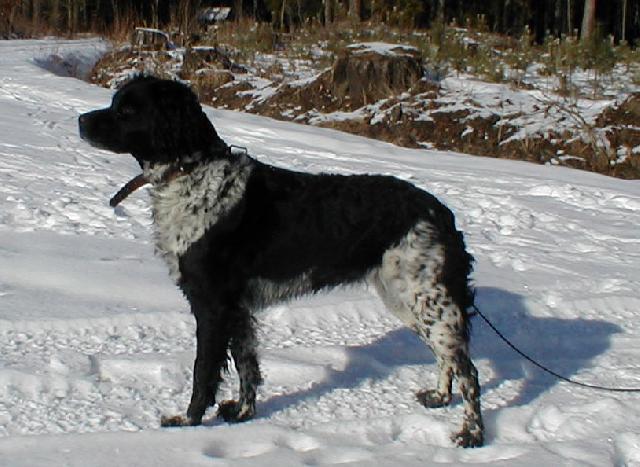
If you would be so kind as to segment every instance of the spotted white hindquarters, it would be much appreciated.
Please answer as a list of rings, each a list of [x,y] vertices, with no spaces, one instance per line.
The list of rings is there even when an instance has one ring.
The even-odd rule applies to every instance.
[[[372,281],[386,307],[406,325],[415,331],[432,350],[438,363],[439,372],[436,390],[426,390],[420,396],[427,407],[440,407],[450,404],[452,397],[452,380],[457,378],[464,402],[465,417],[462,431],[454,436],[454,441],[463,446],[480,446],[483,442],[483,425],[480,406],[480,392],[476,370],[469,356],[465,311],[460,308],[442,281],[444,265],[446,261],[446,249],[430,222],[421,221],[417,223],[399,243],[384,253],[381,266],[372,274]]]

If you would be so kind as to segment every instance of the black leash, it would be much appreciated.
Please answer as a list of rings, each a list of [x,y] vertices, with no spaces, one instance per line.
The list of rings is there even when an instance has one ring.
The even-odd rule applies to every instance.
[[[570,378],[563,376],[539,363],[521,351],[495,327],[491,321],[474,305],[475,314],[479,315],[488,325],[508,346],[522,357],[545,372],[559,379],[569,383],[575,385],[591,389],[614,392],[624,392],[629,393],[640,392],[640,388],[614,388],[584,383],[570,379]]]

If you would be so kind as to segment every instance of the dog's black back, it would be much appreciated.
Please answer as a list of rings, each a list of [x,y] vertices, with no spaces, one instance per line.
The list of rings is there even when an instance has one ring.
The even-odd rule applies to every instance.
[[[392,177],[369,175],[353,176],[303,174],[256,163],[246,186],[246,194],[228,215],[213,226],[186,252],[185,263],[224,264],[228,277],[238,277],[243,283],[252,279],[263,279],[276,282],[293,281],[307,273],[308,288],[299,292],[312,291],[364,279],[368,273],[381,264],[383,255],[390,244],[398,243],[419,219],[437,226],[442,241],[461,249],[461,239],[455,230],[453,215],[434,197],[410,184]],[[240,301],[250,299],[255,306],[263,301],[258,297],[246,297],[247,283],[230,284],[225,280],[224,287]],[[461,288],[452,279],[450,289],[464,289],[470,266],[470,258],[461,255],[461,273],[450,278],[461,277]],[[463,290],[457,300],[464,309],[470,306],[469,297]],[[203,278],[212,277],[211,271],[202,271]]]

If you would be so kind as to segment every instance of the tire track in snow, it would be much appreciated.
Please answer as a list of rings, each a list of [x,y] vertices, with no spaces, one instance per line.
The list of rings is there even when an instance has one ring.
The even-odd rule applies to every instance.
[[[53,322],[0,323],[0,353],[5,364],[0,370],[0,435],[129,430],[157,427],[160,413],[184,410],[190,394],[191,366],[195,347],[194,326],[191,316],[185,313],[159,313],[116,318]],[[340,354],[345,352],[345,340],[351,346],[366,345],[398,325],[391,317],[380,318],[370,311],[372,301],[364,299],[353,303],[341,302],[341,310],[327,320],[323,319],[324,329],[317,329],[318,316],[303,304],[290,308],[286,307],[265,312],[260,329],[261,350],[265,355],[267,380],[260,403],[267,416],[282,411],[289,403],[283,405],[282,397],[295,393],[308,383],[296,374],[291,382],[276,375],[288,369],[279,359],[269,359],[270,353],[280,350],[295,356],[297,349],[317,348],[334,348]],[[298,363],[321,382],[324,375],[324,368],[303,359]],[[238,377],[233,370],[221,392],[221,398],[233,396]],[[351,392],[338,396],[345,408],[362,403],[360,395],[349,403]],[[305,393],[291,397],[291,404],[304,403]],[[300,328],[300,320],[291,316],[301,313],[309,326]],[[314,423],[325,420],[326,413],[319,411]]]

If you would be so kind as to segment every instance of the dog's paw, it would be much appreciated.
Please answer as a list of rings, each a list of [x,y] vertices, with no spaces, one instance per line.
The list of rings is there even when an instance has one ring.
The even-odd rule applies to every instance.
[[[180,415],[172,416],[166,416],[162,415],[160,423],[162,427],[173,427],[192,426],[197,424],[189,417],[184,416]]]
[[[253,418],[255,411],[255,406],[251,404],[242,404],[234,400],[226,400],[219,403],[219,407],[218,409],[217,416],[223,418],[225,422],[234,423],[243,422]]]
[[[449,405],[451,401],[451,395],[444,395],[435,390],[427,390],[419,391],[416,396],[419,402],[427,408],[439,408],[444,407]]]
[[[472,448],[479,447],[483,446],[484,442],[483,431],[481,427],[477,426],[470,428],[465,425],[462,430],[458,433],[452,436],[452,440],[457,446],[465,448]]]

